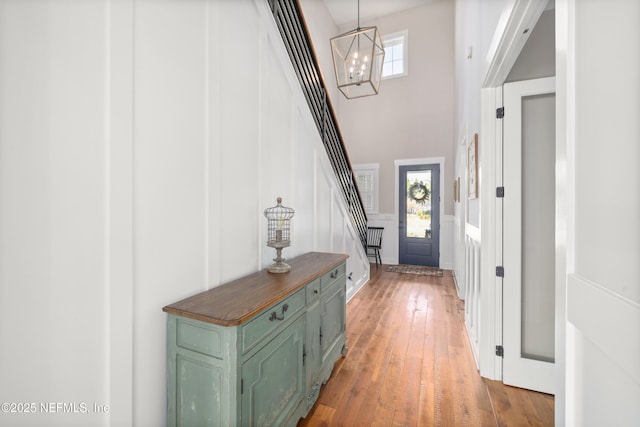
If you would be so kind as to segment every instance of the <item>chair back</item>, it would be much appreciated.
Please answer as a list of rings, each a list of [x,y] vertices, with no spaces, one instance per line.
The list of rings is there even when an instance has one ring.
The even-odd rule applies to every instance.
[[[382,236],[384,227],[367,227],[367,246],[373,248],[381,248]]]

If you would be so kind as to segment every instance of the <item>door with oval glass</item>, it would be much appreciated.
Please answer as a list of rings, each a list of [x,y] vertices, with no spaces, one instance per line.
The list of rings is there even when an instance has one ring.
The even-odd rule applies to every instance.
[[[439,164],[425,164],[421,165],[399,166],[399,263],[404,264],[430,266],[439,267],[439,206],[440,200],[439,187],[440,177]]]

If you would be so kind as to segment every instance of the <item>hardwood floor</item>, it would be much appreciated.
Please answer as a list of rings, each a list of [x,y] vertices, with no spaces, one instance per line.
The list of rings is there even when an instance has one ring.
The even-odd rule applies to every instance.
[[[347,335],[348,355],[337,362],[331,378],[323,387],[317,402],[307,418],[300,421],[299,426],[553,426],[554,408],[553,396],[507,386],[502,383],[481,378],[476,368],[464,325],[464,302],[458,299],[451,273],[445,270],[444,277],[421,276],[388,272],[383,267],[371,269],[371,281],[347,304]]]

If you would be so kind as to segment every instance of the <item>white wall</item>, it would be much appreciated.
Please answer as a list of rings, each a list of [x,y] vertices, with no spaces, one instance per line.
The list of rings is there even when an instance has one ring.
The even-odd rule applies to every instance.
[[[108,23],[105,19],[105,5],[95,2],[70,3],[22,2],[3,2],[0,18],[0,215],[0,340],[2,347],[0,354],[0,402],[37,403],[36,412],[42,412],[41,403],[57,402],[72,403],[78,411],[93,409],[82,405],[109,404],[110,322],[109,288],[110,223],[109,164],[107,158],[110,125],[107,83],[110,79],[108,57],[105,47],[108,40]],[[98,414],[80,415],[6,413],[0,413],[0,425],[46,424],[45,420],[68,426],[98,424],[107,417]]]
[[[335,82],[335,71],[333,67],[330,40],[341,32],[333,20],[323,0],[300,0],[299,3],[303,13],[306,25],[311,36],[311,42],[315,53],[318,59],[321,73],[325,82],[328,97],[336,113],[339,114],[340,103],[338,98],[343,96],[339,91]]]
[[[560,212],[562,221],[566,224],[565,247],[566,276],[558,281],[558,294],[566,297],[566,306],[557,309],[567,321],[560,326],[566,329],[566,414],[558,414],[557,419],[569,426],[637,425],[640,418],[640,298],[640,226],[638,222],[640,215],[640,172],[637,167],[640,151],[638,143],[640,107],[640,80],[640,51],[638,45],[640,30],[634,23],[640,15],[640,3],[630,0],[618,0],[610,2],[574,2],[563,0],[556,2],[558,41],[557,51],[559,108],[558,115],[558,141],[565,150],[559,172],[566,176],[566,192]],[[607,105],[616,105],[616,110],[607,109]],[[602,222],[602,218],[616,219]]]
[[[640,232],[637,219],[640,215],[640,195],[632,190],[640,184],[640,177],[635,164],[640,155],[637,140],[640,103],[637,96],[640,58],[637,49],[638,29],[632,22],[640,13],[640,5],[630,0],[610,2],[576,2],[569,0],[556,0],[557,133],[556,172],[556,319],[556,355],[557,389],[555,404],[557,425],[636,425],[639,416],[637,403],[640,399],[640,374],[637,361],[640,357],[640,288],[639,284]],[[468,1],[459,0],[456,5],[457,16],[472,18],[476,14]],[[465,83],[465,67],[457,68],[459,99],[469,97]],[[478,24],[499,29],[498,21],[484,18],[481,12]],[[460,110],[459,129],[464,129],[465,103]],[[462,33],[474,33],[470,25]],[[487,158],[482,159],[482,150],[480,159],[486,169]],[[607,109],[608,105],[616,105],[616,110]],[[487,104],[497,104],[496,100],[487,100]],[[489,230],[482,228],[483,239]],[[601,219],[616,217],[612,222]]]
[[[474,277],[464,270],[469,262],[466,258],[465,240],[473,240],[478,247],[481,243],[476,240],[480,232],[480,206],[485,192],[479,191],[477,199],[468,199],[467,147],[477,132],[479,136],[478,153],[479,171],[482,173],[486,155],[484,134],[480,132],[481,126],[481,98],[480,93],[483,79],[487,69],[487,60],[493,36],[505,6],[510,0],[496,0],[489,2],[479,2],[472,0],[455,0],[455,51],[454,55],[455,69],[454,168],[454,178],[460,178],[460,201],[454,205],[453,236],[453,264],[457,283],[464,296],[465,277]],[[482,186],[482,175],[478,183]]]
[[[481,124],[480,108],[481,104],[480,89],[488,67],[487,61],[490,56],[491,43],[505,6],[514,0],[493,0],[488,2],[472,0],[455,0],[455,110],[454,129],[456,169],[453,176],[461,178],[461,202],[455,214],[461,225],[467,223],[480,228],[480,206],[484,195],[480,191],[477,199],[468,199],[467,174],[467,145],[473,140],[474,134],[479,133],[479,147],[478,160],[481,168],[483,156],[484,135],[480,132]]]
[[[379,213],[367,215],[371,226],[385,226],[382,251],[383,263],[398,263],[398,244],[395,172],[395,161],[408,159],[443,158],[445,166],[442,175],[441,255],[440,264],[442,268],[453,268],[453,191],[454,139],[453,135],[454,79],[453,49],[454,45],[454,3],[447,0],[442,0],[384,17],[374,22],[364,21],[362,25],[376,25],[382,35],[408,30],[409,76],[382,80],[379,96],[348,100],[337,92],[329,39],[352,28],[337,28],[322,0],[305,0],[301,2],[329,92],[338,116],[339,124],[352,164],[379,163]]]
[[[367,22],[362,25],[377,25],[382,35],[408,30],[408,76],[382,80],[379,95],[349,100],[340,95],[339,100],[340,107],[339,122],[352,163],[379,163],[379,212],[387,214],[396,212],[395,200],[394,161],[402,159],[444,157],[449,165],[453,163],[454,71],[453,53],[454,43],[454,3],[447,0],[442,0],[382,18],[374,22]],[[441,196],[445,214],[453,214],[453,170],[449,166],[441,178],[444,182],[444,192]]]
[[[495,195],[495,180],[488,180],[494,173],[496,155],[488,126],[495,126],[495,109],[492,118],[480,113],[489,104],[493,105],[501,98],[501,94],[488,96],[482,89],[495,49],[495,37],[498,27],[504,27],[505,16],[504,10],[507,5],[514,4],[513,0],[497,0],[489,2],[479,2],[471,0],[455,0],[456,40],[455,52],[456,94],[455,136],[456,140],[455,163],[455,176],[460,178],[460,201],[455,207],[453,252],[456,282],[460,296],[465,299],[465,321],[471,343],[481,375],[493,379],[501,379],[501,367],[499,358],[495,356],[496,335],[500,331],[501,321],[497,314],[486,309],[486,303],[497,304],[496,298],[501,298],[501,291],[495,282],[495,247],[486,247],[490,236],[498,230],[496,223],[500,220],[493,215],[481,215],[481,210],[490,206]],[[478,198],[468,199],[468,146],[478,134]]]
[[[456,210],[454,253],[454,264],[458,287],[461,293],[469,294],[472,286],[478,286],[479,297],[473,310],[482,321],[473,323],[480,331],[472,331],[474,336],[478,336],[479,369],[482,375],[492,379],[502,379],[502,358],[495,356],[495,345],[502,345],[502,279],[496,277],[494,268],[502,263],[502,214],[501,199],[495,197],[496,187],[502,185],[502,123],[496,119],[496,108],[503,105],[501,87],[546,5],[546,1],[520,2],[511,0],[488,2],[473,2],[466,0],[458,0],[456,4],[456,58],[457,134],[456,175],[461,177],[462,200]],[[466,148],[476,132],[479,137],[478,157],[479,163],[479,199],[466,200],[468,175],[466,169],[467,157]],[[479,270],[465,271],[478,262]]]
[[[266,246],[264,208],[274,205],[278,195],[294,210],[292,247],[283,250],[287,258],[312,250],[348,252],[349,297],[368,280],[368,263],[352,227],[321,142],[265,1],[164,1],[79,2],[70,0],[26,2],[15,0],[0,3],[0,259],[0,341],[5,343],[0,356],[0,402],[68,403],[67,409],[89,412],[25,415],[0,413],[0,425],[118,425],[157,426],[165,424],[165,316],[162,306],[269,265],[275,252]],[[108,413],[94,411],[93,403],[110,407]]]

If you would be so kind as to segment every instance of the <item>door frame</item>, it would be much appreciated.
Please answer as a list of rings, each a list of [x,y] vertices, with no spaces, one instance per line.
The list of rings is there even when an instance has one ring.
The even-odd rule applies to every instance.
[[[407,198],[399,195],[405,194],[408,190],[406,183],[407,173],[415,171],[430,172],[431,176],[431,191],[430,202],[432,211],[430,227],[431,233],[427,243],[420,238],[410,237],[406,236],[406,231],[408,227],[408,222],[405,223],[403,231],[401,229],[399,220],[398,247],[398,256],[404,255],[403,260],[399,259],[399,263],[404,264],[425,265],[440,268],[440,234],[441,230],[440,205],[442,197],[440,193],[440,163],[429,163],[431,164],[409,165],[399,165],[399,172],[398,190],[399,196],[398,201],[398,221],[401,214],[406,220]],[[417,243],[417,241],[421,241],[420,245],[430,245],[431,249],[431,255],[425,257],[423,261],[419,256],[403,253],[403,250],[408,249],[409,242]],[[437,257],[433,252],[437,250]],[[437,212],[432,209],[436,206]],[[437,195],[437,200],[432,196]],[[438,265],[432,265],[433,261]],[[418,262],[411,262],[411,259]]]
[[[440,204],[439,208],[440,220],[440,224],[444,215],[445,194],[444,189],[445,161],[445,157],[432,157],[430,158],[420,158],[395,160],[394,165],[394,236],[389,236],[395,240],[396,249],[393,253],[393,263],[399,264],[399,246],[398,248],[399,232],[399,184],[400,166],[410,166],[428,164],[438,164],[440,171],[440,181],[439,185],[440,197]],[[439,234],[439,247],[442,248],[442,231]],[[442,265],[441,255],[442,251],[440,251],[438,264]]]
[[[502,165],[502,123],[496,116],[496,109],[502,107],[502,86],[526,42],[531,31],[546,8],[546,2],[508,2],[499,19],[483,67],[481,95],[481,114],[480,133],[482,140],[479,146],[479,157],[481,164],[479,182],[481,199],[480,208],[480,227],[482,231],[480,265],[480,312],[482,316],[479,334],[479,368],[481,376],[495,380],[502,380],[502,358],[496,354],[497,347],[502,345],[502,279],[496,276],[496,266],[502,266],[502,199],[496,197],[496,187],[503,186]],[[556,333],[556,340],[565,338]]]

